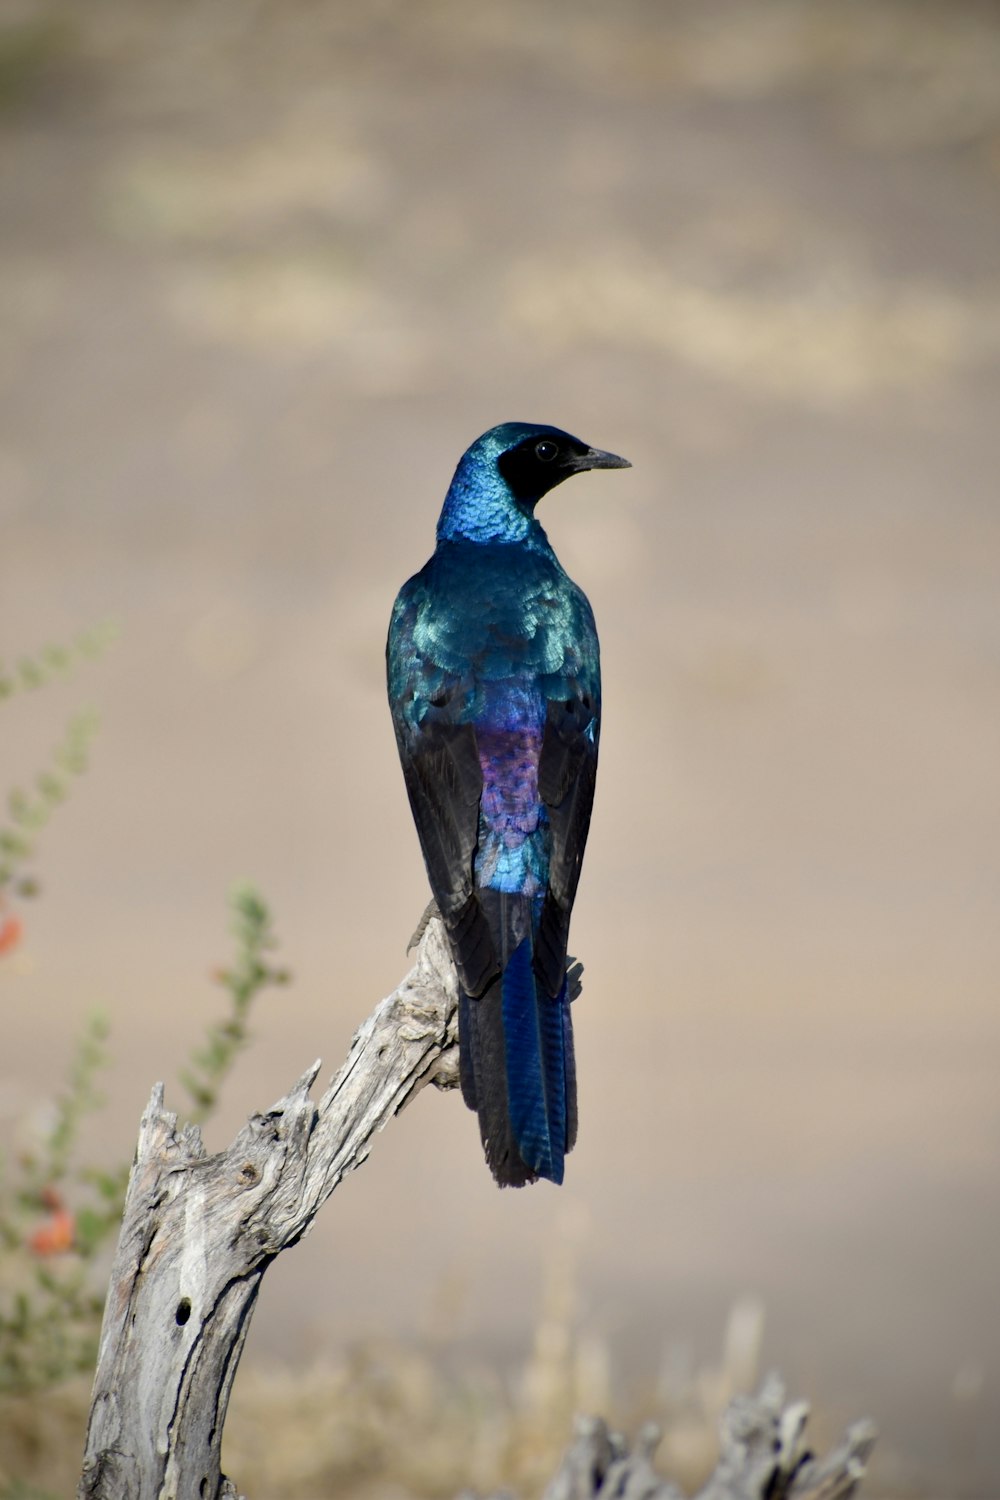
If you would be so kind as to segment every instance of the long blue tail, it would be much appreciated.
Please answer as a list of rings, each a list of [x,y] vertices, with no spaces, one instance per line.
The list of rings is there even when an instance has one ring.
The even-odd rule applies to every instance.
[[[573,1146],[576,1133],[576,1087],[570,1007],[565,979],[558,997],[549,996],[539,982],[533,966],[531,936],[525,936],[510,956],[502,975],[478,999],[462,995],[459,1014],[461,1083],[466,1104],[477,1111],[486,1160],[500,1186],[519,1186],[543,1176],[557,1184],[563,1182],[564,1156]]]

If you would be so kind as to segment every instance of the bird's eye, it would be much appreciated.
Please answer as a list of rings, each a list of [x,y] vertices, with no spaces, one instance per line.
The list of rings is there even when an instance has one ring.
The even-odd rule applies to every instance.
[[[539,461],[546,463],[555,459],[559,451],[558,445],[554,442],[547,439],[543,439],[536,444],[534,449],[535,455]]]

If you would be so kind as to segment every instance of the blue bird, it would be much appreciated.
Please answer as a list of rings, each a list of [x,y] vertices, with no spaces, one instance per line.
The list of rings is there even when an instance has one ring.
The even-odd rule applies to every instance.
[[[555,427],[506,422],[482,435],[460,459],[438,522],[436,550],[424,568],[403,586],[394,604],[387,644],[388,693],[402,769],[434,899],[446,929],[460,982],[459,1037],[461,1087],[466,1104],[477,1112],[487,1163],[500,1186],[519,1186],[543,1176],[559,1184],[577,1129],[576,1085],[567,973],[567,936],[591,815],[597,764],[601,705],[598,637],[589,600],[562,568],[534,512],[538,500],[562,480],[589,469],[630,467],[626,459],[595,449]]]

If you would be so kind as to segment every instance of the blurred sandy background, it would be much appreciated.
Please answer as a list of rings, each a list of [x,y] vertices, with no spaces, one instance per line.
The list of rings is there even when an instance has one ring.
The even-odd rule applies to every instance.
[[[1,968],[3,1130],[62,1075],[73,1035],[96,1004],[110,1010],[116,1059],[100,1144],[110,1158],[129,1152],[152,1080],[171,1077],[218,1001],[207,972],[228,954],[224,894],[235,876],[253,876],[272,903],[295,987],[264,1003],[211,1144],[277,1097],[316,1054],[338,1066],[353,1028],[398,980],[426,888],[384,703],[382,643],[394,590],[429,555],[438,508],[459,453],[484,427],[512,418],[551,421],[632,458],[632,473],[583,479],[545,501],[543,519],[565,565],[590,593],[602,632],[607,702],[597,809],[572,938],[588,974],[577,1016],[582,1128],[565,1189],[498,1194],[482,1162],[474,1120],[456,1097],[425,1094],[266,1283],[246,1359],[299,1363],[372,1334],[445,1342],[499,1368],[524,1356],[554,1244],[575,1247],[581,1320],[633,1383],[715,1352],[733,1299],[751,1293],[766,1307],[765,1355],[830,1418],[875,1417],[892,1483],[978,1497],[1000,1491],[1000,1150],[1000,439],[1000,10],[953,0],[701,3],[170,3],[8,4],[0,31],[0,650],[10,659],[111,615],[123,636],[103,663],[3,712],[2,785],[31,776],[80,702],[103,715],[91,770],[46,834],[22,952]]]

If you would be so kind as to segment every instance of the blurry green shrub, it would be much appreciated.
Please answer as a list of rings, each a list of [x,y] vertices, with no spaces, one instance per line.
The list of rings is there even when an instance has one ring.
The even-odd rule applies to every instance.
[[[108,1172],[76,1165],[73,1154],[84,1118],[102,1102],[96,1087],[97,1075],[106,1061],[107,1020],[93,1016],[78,1040],[64,1091],[56,1098],[51,1123],[34,1148],[20,1153],[12,1165],[0,1157],[0,1263],[3,1272],[0,1294],[0,1391],[26,1391],[46,1387],[93,1362],[103,1302],[88,1276],[89,1263],[119,1220],[127,1167]]]
[[[108,1065],[109,1022],[102,1014],[93,1015],[77,1039],[67,1075],[31,1145],[16,1152],[0,1151],[0,1395],[43,1391],[94,1365],[103,1306],[102,1278],[95,1280],[93,1262],[117,1232],[128,1175],[127,1163],[108,1170],[88,1164],[83,1136],[86,1119],[104,1103],[97,1081]],[[202,1124],[216,1108],[223,1082],[248,1039],[249,1010],[264,987],[287,984],[290,974],[268,961],[276,942],[270,910],[254,886],[243,881],[229,895],[236,955],[213,975],[226,994],[225,1012],[190,1056],[179,1080],[190,1101],[190,1120]],[[7,798],[8,821],[0,827],[0,961],[19,945],[23,928],[11,899],[37,894],[37,881],[24,868],[35,855],[38,836],[86,766],[98,719],[91,709],[73,716],[48,768],[36,776],[31,791],[14,789]],[[116,634],[111,626],[81,634],[70,646],[50,646],[10,667],[0,661],[0,702],[64,677],[81,661],[99,657]]]
[[[91,1016],[77,1042],[65,1086],[55,1100],[51,1122],[34,1147],[17,1155],[12,1170],[0,1154],[0,1392],[19,1393],[42,1389],[94,1366],[104,1298],[100,1285],[94,1285],[91,1263],[117,1231],[129,1173],[126,1163],[107,1171],[80,1161],[82,1124],[104,1102],[96,1082],[108,1062],[106,1017]],[[240,883],[230,895],[236,951],[233,963],[214,974],[229,1002],[224,1016],[210,1027],[205,1044],[194,1051],[180,1079],[192,1102],[191,1120],[202,1124],[216,1108],[223,1082],[248,1037],[248,1018],[253,1002],[265,987],[288,983],[288,971],[270,966],[264,955],[276,945],[270,911],[252,884]]]
[[[232,1066],[238,1052],[247,1044],[249,1010],[264,987],[286,985],[290,979],[289,970],[275,967],[268,962],[268,955],[277,945],[269,909],[254,886],[242,881],[231,890],[232,931],[236,941],[236,955],[231,968],[220,968],[213,976],[226,992],[229,1000],[228,1014],[209,1028],[204,1045],[193,1052],[188,1066],[180,1073],[180,1080],[191,1101],[190,1121],[201,1125],[217,1106],[221,1085]]]
[[[14,946],[21,933],[19,921],[12,935],[11,923],[16,921],[12,914],[5,916],[8,895],[27,897],[37,893],[36,880],[25,868],[35,855],[38,838],[57,807],[67,799],[73,781],[87,769],[90,746],[99,726],[96,711],[87,707],[70,718],[62,739],[52,753],[49,765],[37,773],[30,791],[16,786],[7,793],[7,818],[0,826],[0,956]],[[25,656],[12,666],[0,659],[0,705],[21,692],[30,692],[69,675],[78,664],[99,659],[117,636],[117,628],[109,622],[84,632],[68,645],[49,644],[34,656]]]

